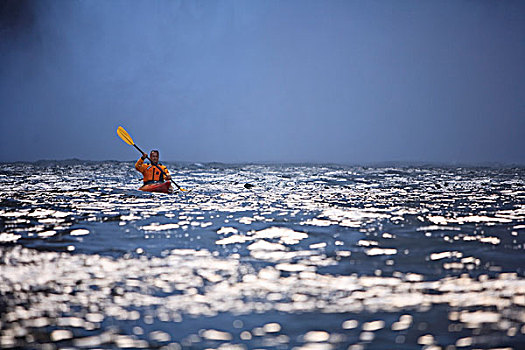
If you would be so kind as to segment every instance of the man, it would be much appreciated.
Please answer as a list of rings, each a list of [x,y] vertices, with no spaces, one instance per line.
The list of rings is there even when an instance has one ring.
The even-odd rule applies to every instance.
[[[171,179],[168,169],[162,164],[158,163],[159,159],[159,150],[152,150],[150,153],[151,164],[144,164],[144,160],[147,158],[147,154],[143,153],[142,157],[138,159],[135,165],[136,170],[142,173],[144,178],[143,179],[145,185],[156,182],[163,182]]]

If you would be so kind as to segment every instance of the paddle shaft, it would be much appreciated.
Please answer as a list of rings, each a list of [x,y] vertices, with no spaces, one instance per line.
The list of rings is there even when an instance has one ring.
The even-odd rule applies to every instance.
[[[161,171],[163,175],[167,177],[167,175],[162,168],[157,165],[159,164],[154,164],[146,153],[141,150],[137,145],[133,143],[133,145],[142,155],[146,154],[146,159],[148,159],[151,163],[151,164],[155,166]],[[171,181],[180,191],[181,187],[172,180]]]

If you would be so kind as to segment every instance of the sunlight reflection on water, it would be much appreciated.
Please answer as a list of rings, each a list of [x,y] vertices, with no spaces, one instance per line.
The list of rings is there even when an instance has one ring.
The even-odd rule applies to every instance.
[[[525,341],[525,281],[523,277],[525,218],[524,169],[454,168],[370,168],[329,166],[209,165],[173,167],[174,180],[193,191],[171,195],[140,193],[138,177],[130,163],[90,163],[69,164],[51,162],[47,164],[3,164],[0,179],[3,190],[0,196],[0,302],[3,307],[0,322],[0,346],[7,348],[52,344],[62,347],[96,347],[239,348],[391,348],[392,344],[414,347],[517,346]]]

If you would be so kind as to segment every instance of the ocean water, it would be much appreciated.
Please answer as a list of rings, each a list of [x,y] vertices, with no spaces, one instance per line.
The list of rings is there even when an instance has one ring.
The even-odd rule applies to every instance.
[[[139,192],[140,179],[131,162],[96,162],[68,161],[0,164],[0,348],[57,349],[82,348],[245,349],[454,349],[525,348],[525,168],[414,167],[352,167],[332,165],[167,164],[179,186],[192,190],[169,195]]]

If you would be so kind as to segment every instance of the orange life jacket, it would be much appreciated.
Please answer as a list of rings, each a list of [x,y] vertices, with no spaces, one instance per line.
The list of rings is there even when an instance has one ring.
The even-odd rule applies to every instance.
[[[139,158],[135,165],[136,170],[142,173],[144,178],[143,179],[144,183],[152,181],[164,181],[164,176],[159,169],[159,166],[163,170],[166,175],[170,175],[168,169],[162,164],[158,163],[157,166],[150,164],[144,164],[143,158]]]

